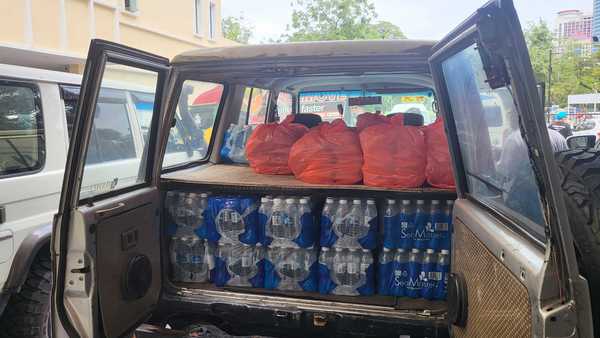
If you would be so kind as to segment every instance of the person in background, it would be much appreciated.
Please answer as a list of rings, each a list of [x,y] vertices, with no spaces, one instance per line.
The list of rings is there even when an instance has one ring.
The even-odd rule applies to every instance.
[[[561,111],[554,116],[554,119],[549,128],[558,132],[566,139],[567,137],[572,136],[572,131],[570,126],[567,122],[563,121],[567,118],[567,114],[565,111]]]
[[[549,128],[548,129],[549,137],[552,148],[554,153],[560,152],[569,149],[568,146],[566,139],[561,133],[553,129]]]

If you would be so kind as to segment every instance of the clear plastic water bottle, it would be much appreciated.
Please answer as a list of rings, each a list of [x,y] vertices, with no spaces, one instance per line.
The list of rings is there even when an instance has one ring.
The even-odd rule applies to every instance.
[[[347,263],[342,249],[338,247],[334,248],[333,265],[333,272],[332,279],[338,286],[334,292],[335,293],[340,286],[348,285],[347,270]]]
[[[395,296],[402,297],[407,296],[406,288],[408,280],[408,262],[409,260],[408,253],[404,248],[400,248],[395,251],[393,261],[392,276],[393,280],[391,294]]]
[[[434,299],[441,300],[445,300],[447,295],[447,287],[450,262],[449,250],[442,249],[438,256],[435,270],[437,274],[436,276],[438,280],[434,293]]]
[[[262,239],[262,236],[266,235],[267,228],[267,224],[271,217],[273,200],[267,196],[261,198],[260,202],[260,206],[258,210],[258,229],[260,238]]]
[[[368,275],[367,273],[369,268],[373,263],[373,256],[371,251],[367,249],[362,249],[360,255],[360,267],[359,271],[360,275],[360,279],[358,283],[355,288],[359,287],[366,284],[368,285],[372,285],[374,281],[369,279],[373,278],[372,274]]]
[[[417,200],[415,214],[415,227],[413,247],[423,250],[427,249],[430,245],[430,241],[428,235],[427,229],[426,229],[429,216],[425,208],[425,200]]]
[[[399,237],[398,211],[395,199],[386,199],[386,205],[384,210],[383,225],[384,223],[383,236],[383,244],[384,248],[393,249],[399,245],[398,241]]]
[[[209,277],[208,256],[208,246],[206,241],[196,237],[191,240],[191,255],[190,259],[191,271],[191,281],[196,282],[207,282]]]
[[[439,233],[441,239],[439,247],[442,249],[451,250],[451,242],[453,230],[452,225],[453,209],[454,201],[450,200],[446,200],[446,205],[444,209],[444,217],[446,222],[440,225]]]
[[[284,222],[286,217],[285,206],[284,202],[282,198],[277,197],[273,199],[273,203],[272,212],[270,220],[267,224],[267,234],[275,240],[285,238],[285,226]]]
[[[434,299],[434,294],[437,287],[437,283],[438,277],[436,273],[436,268],[437,258],[434,249],[427,249],[423,257],[421,277],[422,283],[421,297],[430,300]]]
[[[331,252],[328,247],[322,247],[319,256],[319,263],[327,267],[330,272],[332,271],[333,263],[333,257],[331,254]]]
[[[336,212],[335,201],[332,197],[327,197],[321,214],[320,221],[320,232],[321,230],[320,239],[320,243],[322,247],[328,247],[330,243],[328,243],[327,239],[331,238],[331,231],[333,231],[333,226],[335,222],[335,216]]]
[[[164,207],[164,208],[173,221],[175,220],[175,213],[174,211],[176,207],[176,203],[178,202],[178,193],[175,191],[168,191],[165,196]]]
[[[440,243],[440,232],[436,228],[440,225],[445,222],[445,217],[440,207],[440,200],[431,200],[429,216],[428,220],[426,224],[426,231],[425,235],[428,240],[429,244],[427,247],[436,250],[438,250]]]
[[[393,253],[388,247],[384,247],[379,256],[378,261],[378,279],[377,293],[381,295],[391,295],[392,277],[392,268],[394,257]]]
[[[191,273],[193,269],[192,259],[193,251],[192,249],[195,242],[198,238],[194,236],[183,236],[181,240],[177,250],[177,265],[181,267],[184,272],[181,282],[193,282]]]
[[[305,262],[302,253],[302,249],[296,249],[290,247],[286,248],[280,248],[281,254],[281,261],[278,270],[281,280],[277,288],[280,290],[301,290],[297,282],[301,280],[300,278],[304,275],[303,271]]]
[[[243,243],[240,248],[238,246],[239,253],[232,250],[228,259],[228,268],[233,278],[227,284],[237,286],[251,286],[250,279],[257,273],[257,266],[255,265],[254,248],[247,244]]]
[[[421,296],[422,282],[421,278],[422,262],[422,254],[420,250],[416,248],[411,250],[408,259],[408,276],[406,284],[405,295],[412,298],[418,298]]]
[[[176,234],[171,237],[169,254],[170,252],[171,272],[171,277],[173,281],[180,282],[187,280],[186,275],[186,270],[187,262],[190,258],[187,251],[187,247],[183,241],[183,236]]]
[[[347,199],[340,199],[338,202],[334,217],[333,230],[337,237],[336,246],[344,247],[348,247],[349,242],[346,236],[347,229],[346,231],[349,215],[349,208]]]
[[[366,203],[366,207],[363,214],[364,215],[363,230],[361,233],[367,234],[370,230],[372,223],[374,226],[374,228],[377,232],[378,220],[378,216],[377,207],[374,199],[367,199]],[[362,237],[365,235],[361,236]]]
[[[286,198],[286,207],[285,230],[285,239],[289,241],[295,240],[300,234],[300,226],[301,228],[299,209],[297,201],[295,198]]]
[[[413,239],[415,231],[414,215],[410,200],[402,200],[398,219],[399,227],[398,231],[393,233],[396,234],[397,232],[397,247],[409,250],[413,247]]]
[[[357,249],[353,248],[348,250],[347,257],[347,283],[345,284],[348,288],[348,294],[355,294],[355,289],[359,286],[361,279],[360,266],[361,268],[361,251]]]

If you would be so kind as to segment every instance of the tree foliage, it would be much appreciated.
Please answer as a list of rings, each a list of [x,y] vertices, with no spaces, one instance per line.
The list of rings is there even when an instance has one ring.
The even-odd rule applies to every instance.
[[[222,19],[222,28],[224,37],[228,39],[242,43],[247,44],[252,35],[254,27],[246,21],[242,14],[238,17],[229,16]]]
[[[369,0],[295,0],[291,3],[293,8],[291,25],[288,25],[288,32],[281,39],[291,41],[349,40],[366,39],[395,39],[406,38],[399,27],[385,21],[375,22],[377,15],[373,3]]]
[[[545,22],[541,20],[529,25],[524,32],[534,73],[538,81],[544,81],[551,96],[547,104],[556,104],[566,107],[568,95],[595,92],[600,91],[600,52],[590,55],[581,52],[581,43],[576,41],[555,41],[553,35]],[[551,77],[551,85],[547,86],[550,58],[552,52]]]

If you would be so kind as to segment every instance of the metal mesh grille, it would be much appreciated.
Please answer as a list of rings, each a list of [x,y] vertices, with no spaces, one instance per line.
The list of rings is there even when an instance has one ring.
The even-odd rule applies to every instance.
[[[464,224],[456,221],[454,237],[454,252],[452,266],[452,270],[463,272],[468,290],[468,320],[465,328],[453,326],[453,336],[458,337],[528,337],[532,336],[531,317],[531,309],[527,289],[500,261],[496,256],[489,251]]]

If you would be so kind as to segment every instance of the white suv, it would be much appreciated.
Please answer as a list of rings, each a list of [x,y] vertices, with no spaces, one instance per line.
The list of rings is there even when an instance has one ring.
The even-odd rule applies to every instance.
[[[58,207],[65,164],[81,83],[81,75],[0,64],[0,315],[0,332],[11,337],[45,336],[47,332],[51,284],[50,252],[49,248],[52,218]],[[154,95],[142,85],[134,88],[108,82],[102,84],[98,106],[101,112],[94,117],[95,128],[90,140],[92,145],[87,159],[85,187],[82,194],[108,191],[137,178],[138,168],[136,164],[143,157],[152,115]],[[180,111],[169,139],[168,162],[175,164],[202,157],[206,147],[201,126],[197,126],[198,114],[191,118],[179,118],[185,113]],[[217,109],[202,112],[205,119],[214,118]],[[107,171],[120,178],[103,179]]]

